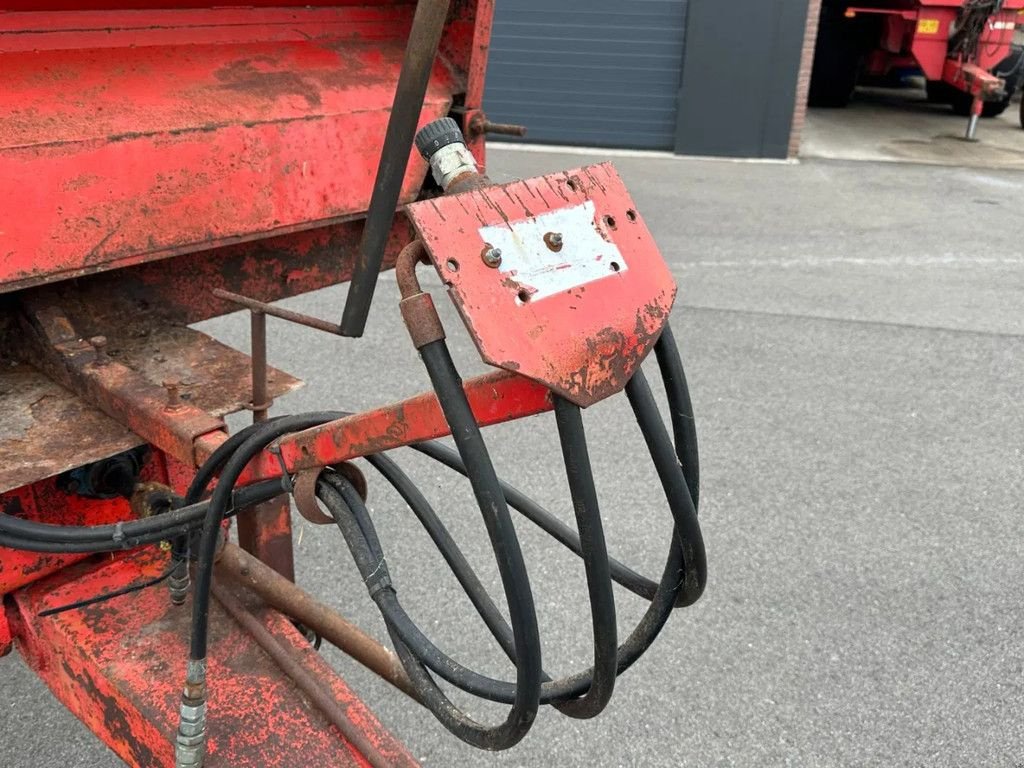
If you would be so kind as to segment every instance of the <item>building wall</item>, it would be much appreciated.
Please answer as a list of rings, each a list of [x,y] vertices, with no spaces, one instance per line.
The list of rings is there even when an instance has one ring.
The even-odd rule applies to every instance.
[[[674,144],[678,91],[682,66],[687,0],[498,0],[496,6],[490,53],[485,108],[491,120],[527,125],[530,140],[542,143],[671,150]]]
[[[783,158],[788,157],[807,20],[808,0],[690,0],[676,147],[676,151],[685,154],[742,157]]]
[[[803,47],[801,55],[801,64],[797,84],[797,90],[795,108],[788,152],[789,157],[794,158],[798,156],[804,127],[806,119],[807,101],[816,42],[821,4],[822,0],[810,0],[807,15]]]
[[[797,154],[804,120],[820,0],[505,0],[496,3],[485,108],[492,121],[526,124],[529,141],[538,143],[671,150],[682,154],[782,158]]]

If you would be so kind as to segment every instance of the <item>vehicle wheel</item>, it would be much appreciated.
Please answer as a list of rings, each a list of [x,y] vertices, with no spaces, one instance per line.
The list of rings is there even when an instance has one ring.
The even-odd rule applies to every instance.
[[[949,85],[940,80],[927,80],[926,87],[927,99],[929,103],[942,104],[950,104],[955,92]]]
[[[808,98],[808,106],[834,108],[845,107],[849,102],[855,87],[859,65],[859,56],[857,43],[840,9],[833,7],[822,7]]]
[[[1012,98],[1013,94],[1024,84],[1024,46],[1014,44],[1011,47],[1009,55],[997,65],[993,71],[998,77],[1004,78],[1008,95]]]

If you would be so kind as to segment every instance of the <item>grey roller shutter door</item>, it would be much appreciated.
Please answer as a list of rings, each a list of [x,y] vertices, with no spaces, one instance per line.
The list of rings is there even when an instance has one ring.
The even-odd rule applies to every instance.
[[[686,17],[686,0],[497,0],[484,108],[492,121],[520,123],[528,125],[530,142],[651,149],[672,149],[674,144]]]

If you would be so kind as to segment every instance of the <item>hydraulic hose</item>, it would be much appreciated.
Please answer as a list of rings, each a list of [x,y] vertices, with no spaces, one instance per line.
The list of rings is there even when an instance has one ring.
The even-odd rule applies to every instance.
[[[29,521],[0,513],[0,546],[23,550],[60,554],[113,552],[131,549],[172,539],[201,528],[209,503],[200,501],[156,516],[111,524],[87,526],[57,525]],[[263,481],[233,491],[227,505],[229,512],[262,503],[282,494],[284,489],[281,479]]]

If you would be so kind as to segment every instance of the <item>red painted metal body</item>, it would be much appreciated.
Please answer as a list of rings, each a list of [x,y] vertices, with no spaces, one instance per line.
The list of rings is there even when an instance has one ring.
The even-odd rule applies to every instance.
[[[0,62],[4,83],[0,122],[0,497],[4,513],[55,524],[99,524],[133,517],[125,500],[84,498],[57,487],[60,473],[148,443],[153,449],[143,476],[183,491],[195,468],[224,438],[221,417],[250,403],[249,359],[183,326],[236,309],[209,293],[217,287],[269,302],[350,279],[415,3],[402,0],[248,0],[201,8],[170,0],[109,1],[96,10],[73,0],[7,0],[0,11]],[[162,589],[39,620],[37,611],[132,583],[157,567],[147,555],[51,555],[0,549],[0,656],[15,644],[57,696],[130,765],[173,765],[172,738],[188,630],[186,609],[172,607]],[[215,674],[210,765],[367,765],[240,627],[221,615],[215,623]],[[481,112],[492,0],[455,0],[420,117],[421,124],[452,112],[467,119]],[[397,766],[415,763],[279,614],[253,603],[254,612],[348,711],[355,726]],[[291,547],[290,532],[278,516],[273,525],[257,523],[251,547],[269,559]],[[404,204],[419,196],[426,169],[421,157],[411,152],[400,200]],[[407,220],[396,217],[385,255],[385,268],[413,235]],[[299,382],[270,368],[269,396],[284,394]],[[473,135],[470,149],[484,162],[484,136]]]
[[[418,202],[408,208],[410,219],[454,301],[484,361],[535,380],[584,408],[621,390],[658,339],[673,303],[677,289],[657,246],[619,175],[609,163]],[[501,263],[491,268],[480,256],[490,247],[502,251]]]
[[[9,13],[0,15],[0,64],[5,74],[5,103],[14,106],[0,124],[0,208],[22,210],[22,215],[5,223],[1,245],[0,290],[9,291],[35,284],[290,231],[335,224],[366,211],[411,16],[411,5],[376,3],[331,8],[154,10],[129,12]],[[436,65],[420,122],[447,115],[456,93],[468,91],[469,61],[453,66],[444,58]],[[403,202],[414,199],[424,174],[424,162],[413,154],[403,189]],[[452,29],[456,38],[467,30]]]
[[[126,763],[141,766],[173,765],[173,747],[166,735],[174,731],[180,697],[180,671],[188,636],[188,612],[172,605],[158,589],[118,601],[40,619],[38,612],[77,599],[80,594],[95,594],[155,575],[164,567],[165,555],[144,553],[115,559],[101,558],[75,566],[16,593],[8,608],[21,654],[60,699]],[[211,703],[219,715],[211,721],[208,767],[288,768],[319,763],[342,766],[369,765],[280,674],[273,663],[215,603],[212,669],[218,680]],[[351,719],[393,766],[415,766],[414,761],[284,617],[251,601],[248,606],[261,622],[290,648],[296,659],[321,680],[348,713]]]
[[[866,15],[882,16],[881,34],[877,46],[869,55],[865,66],[869,74],[883,76],[895,67],[918,66],[928,80],[945,82],[960,90],[983,96],[994,95],[1001,87],[1001,83],[990,71],[1008,55],[1016,25],[1024,22],[1024,0],[1006,0],[1000,11],[992,15],[981,37],[976,57],[968,61],[950,51],[950,40],[955,32],[958,18],[964,5],[964,0],[916,0],[912,2],[881,2],[851,6],[845,14],[851,18]]]
[[[281,455],[288,470],[295,471],[337,464],[343,461],[449,435],[450,429],[443,415],[436,395],[432,392],[381,409],[353,416],[286,437],[280,441]],[[519,375],[497,371],[466,382],[464,386],[471,408],[480,426],[488,426],[549,411],[553,405],[548,389]],[[252,473],[274,476],[280,471],[264,456],[261,469]]]

